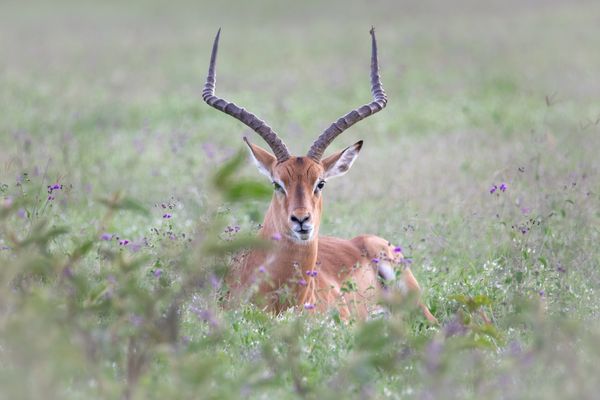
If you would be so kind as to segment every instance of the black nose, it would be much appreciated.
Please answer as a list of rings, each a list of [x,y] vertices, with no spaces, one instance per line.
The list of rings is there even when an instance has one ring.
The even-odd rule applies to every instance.
[[[299,218],[294,215],[293,215],[290,217],[291,221],[297,223],[301,226],[304,224],[302,223],[308,222],[310,219],[310,214],[304,216],[302,216]]]

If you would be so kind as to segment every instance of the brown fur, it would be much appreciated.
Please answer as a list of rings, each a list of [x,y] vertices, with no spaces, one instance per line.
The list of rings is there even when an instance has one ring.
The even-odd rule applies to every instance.
[[[264,239],[274,241],[272,250],[254,250],[240,256],[233,266],[226,280],[233,298],[242,299],[249,294],[255,302],[276,313],[291,307],[303,308],[307,305],[320,313],[336,307],[344,320],[354,316],[364,320],[376,307],[382,288],[374,257],[396,266],[403,256],[394,252],[390,243],[384,239],[371,235],[362,235],[350,240],[318,235],[322,206],[322,195],[314,190],[316,182],[323,177],[326,170],[336,163],[345,150],[328,157],[320,163],[306,157],[293,157],[278,164],[273,156],[262,148],[248,143],[257,162],[269,171],[275,181],[283,183],[286,193],[275,192],[259,234]],[[312,239],[301,241],[294,238],[290,221],[292,215],[299,217],[310,216],[314,231]],[[409,292],[420,293],[419,285],[409,269],[404,269],[401,278]],[[427,319],[433,322],[437,322],[426,307],[419,302]],[[313,271],[317,272],[316,278],[306,274]]]

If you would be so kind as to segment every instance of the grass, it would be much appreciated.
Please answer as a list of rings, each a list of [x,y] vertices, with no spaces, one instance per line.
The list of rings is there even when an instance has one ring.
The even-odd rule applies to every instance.
[[[596,3],[512,2],[488,4],[463,0],[451,4],[428,2],[285,3],[270,1],[235,4],[183,2],[167,5],[156,2],[108,3],[3,3],[0,10],[0,111],[0,398],[340,398],[594,398],[598,390],[600,287],[600,166],[596,152],[600,145],[599,54],[596,49],[600,10]],[[368,99],[369,26],[377,27],[383,82],[391,102],[384,111],[350,129],[332,145],[332,151],[364,138],[365,146],[351,173],[327,185],[322,233],[349,238],[362,233],[375,233],[403,247],[412,260],[414,273],[424,289],[424,298],[442,325],[430,328],[416,311],[393,304],[391,317],[363,323],[339,324],[334,315],[308,316],[292,311],[276,317],[249,306],[229,311],[220,308],[212,282],[225,268],[224,245],[234,246],[261,221],[269,199],[224,202],[228,186],[212,187],[210,177],[243,146],[243,134],[260,144],[257,135],[201,102],[201,92],[213,36],[222,27],[217,93],[257,113],[279,132],[294,153],[302,153],[331,121]],[[260,179],[249,161],[231,179]],[[240,226],[232,241],[223,241],[225,226]],[[504,183],[508,190],[490,193],[490,187]],[[492,317],[492,326],[482,321],[480,309]],[[64,185],[48,194],[47,185]]]

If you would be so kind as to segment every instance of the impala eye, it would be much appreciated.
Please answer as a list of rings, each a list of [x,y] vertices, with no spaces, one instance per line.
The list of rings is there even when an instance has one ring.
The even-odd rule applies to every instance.
[[[285,192],[282,186],[276,182],[273,182],[273,186],[275,191],[282,193],[284,193]]]
[[[316,189],[315,191],[319,191],[323,189],[325,185],[326,182],[323,180],[322,180],[317,184]]]

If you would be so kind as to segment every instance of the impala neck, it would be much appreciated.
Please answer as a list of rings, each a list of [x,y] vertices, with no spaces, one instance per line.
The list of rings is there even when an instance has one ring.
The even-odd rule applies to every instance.
[[[272,273],[282,279],[288,279],[292,278],[300,272],[302,273],[302,278],[306,278],[306,271],[314,270],[317,259],[318,241],[318,227],[316,225],[312,240],[304,242],[300,242],[292,239],[283,233],[285,228],[277,225],[274,215],[273,204],[271,204],[265,217],[262,229],[259,232],[259,236],[266,240],[270,240],[274,242],[274,248],[271,254],[275,258],[270,262]]]

